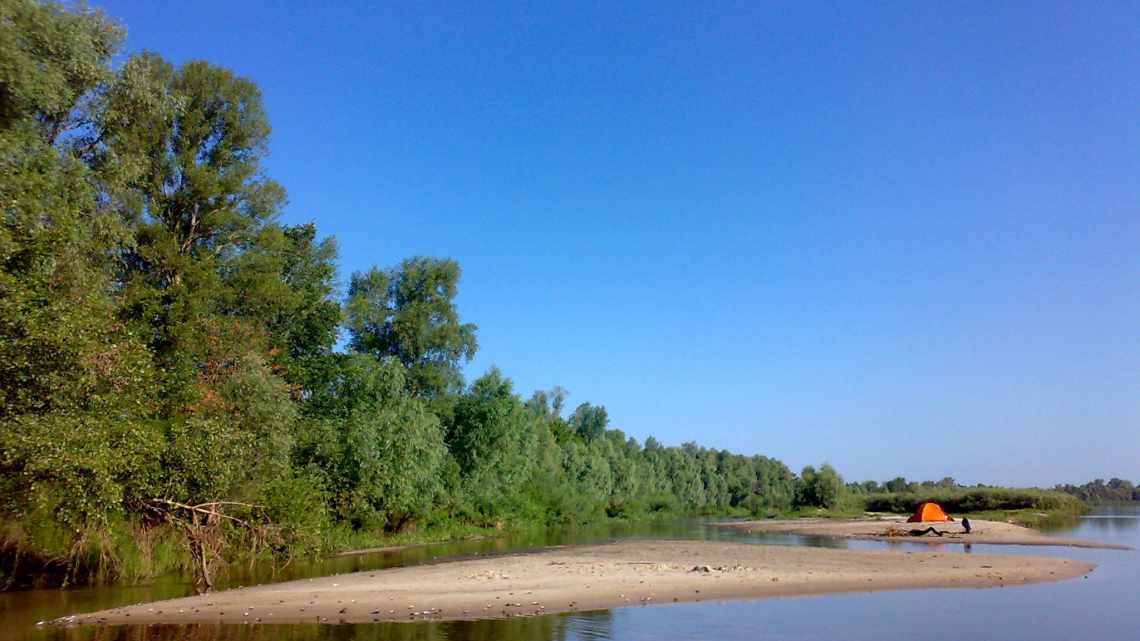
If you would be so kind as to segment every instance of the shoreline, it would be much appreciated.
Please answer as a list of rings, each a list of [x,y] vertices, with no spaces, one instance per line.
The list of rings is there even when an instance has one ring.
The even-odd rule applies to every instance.
[[[882,541],[898,543],[923,543],[931,545],[962,545],[979,544],[1002,545],[1051,546],[1102,549],[1133,550],[1131,546],[1108,543],[1092,540],[1048,536],[1036,530],[1006,522],[971,519],[973,531],[968,534],[962,533],[960,521],[942,522],[907,523],[903,516],[847,519],[829,518],[778,519],[759,521],[716,522],[715,527],[738,530],[748,533],[764,533]],[[909,536],[905,533],[912,529],[926,529],[928,526],[948,532],[944,535]]]
[[[501,618],[679,602],[746,599],[926,588],[987,588],[1056,581],[1088,574],[1096,565],[1062,558],[923,552],[847,550],[700,541],[629,540],[610,544],[554,548],[536,552],[362,572],[258,586],[62,617],[50,623],[61,625],[91,624],[296,623],[361,623],[377,621],[445,620]]]

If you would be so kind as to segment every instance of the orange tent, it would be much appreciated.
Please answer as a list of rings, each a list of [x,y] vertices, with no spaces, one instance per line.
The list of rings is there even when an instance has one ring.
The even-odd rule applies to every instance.
[[[952,520],[943,510],[939,504],[932,502],[924,502],[919,505],[912,516],[906,522],[944,522]]]

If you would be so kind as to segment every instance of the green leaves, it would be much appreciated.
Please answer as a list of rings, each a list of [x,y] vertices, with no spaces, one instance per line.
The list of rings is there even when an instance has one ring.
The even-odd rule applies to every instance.
[[[567,421],[577,434],[588,441],[598,438],[605,432],[609,422],[608,415],[604,407],[595,407],[587,403],[581,403]]]
[[[392,360],[381,362],[365,354],[342,357],[337,374],[329,387],[319,390],[312,403],[316,416],[305,423],[305,429],[300,432],[296,457],[297,467],[314,469],[322,476],[335,513],[359,526],[370,525],[395,530],[429,510],[441,488],[440,471],[447,453],[438,419],[429,412],[421,400],[411,397],[405,387],[403,367]]]
[[[209,252],[218,255],[238,249],[260,225],[274,218],[285,198],[283,187],[260,174],[260,162],[265,154],[270,130],[257,85],[226,70],[197,60],[177,69],[151,53],[132,57],[99,98],[90,141],[81,148],[85,158],[97,172],[113,204],[124,216],[150,223],[146,243],[161,249],[150,257],[158,268],[169,268],[177,264],[176,256]]]
[[[26,415],[7,421],[0,433],[0,470],[14,491],[5,496],[3,508],[38,513],[47,518],[53,518],[77,532],[94,523],[105,523],[112,515],[121,513],[125,506],[154,488],[149,485],[157,478],[159,455],[162,448],[162,435],[150,424],[105,414],[74,414],[61,412],[42,415]]]
[[[806,466],[801,473],[796,495],[796,506],[813,507],[831,508],[837,506],[846,490],[841,477],[831,465],[824,463],[817,472],[813,466]]]
[[[478,495],[478,502],[484,505],[501,503],[503,498],[519,493],[530,477],[536,462],[537,426],[535,415],[527,410],[519,397],[513,393],[511,381],[503,376],[498,369],[492,368],[489,372],[475,381],[468,392],[458,399],[448,431],[447,440],[450,449],[469,488]]]
[[[12,127],[22,119],[33,119],[41,128],[46,139],[51,143],[67,127],[79,100],[109,75],[107,64],[123,39],[124,31],[100,13],[88,10],[73,12],[56,3],[43,3],[32,0],[6,0],[0,4],[0,129]]]
[[[376,269],[352,275],[346,312],[346,321],[351,334],[351,346],[356,351],[371,354],[378,358],[394,357],[408,369],[407,385],[415,395],[434,399],[458,391],[462,384],[459,368],[460,361],[469,361],[477,350],[476,325],[460,323],[454,302],[460,273],[459,264],[452,260],[418,257],[403,261],[398,267],[385,271]]]
[[[330,353],[340,315],[333,294],[335,245],[317,240],[314,227],[283,228],[271,223],[285,197],[281,187],[260,174],[269,128],[256,84],[203,61],[176,67],[151,54],[135,56],[113,73],[108,64],[122,33],[98,13],[65,11],[56,5],[13,0],[0,3],[0,332],[0,452],[5,516],[35,514],[74,533],[104,527],[112,516],[138,511],[143,500],[163,495],[191,502],[255,494],[260,483],[289,473],[297,404],[283,374],[296,384],[309,379],[300,360],[320,360]]]

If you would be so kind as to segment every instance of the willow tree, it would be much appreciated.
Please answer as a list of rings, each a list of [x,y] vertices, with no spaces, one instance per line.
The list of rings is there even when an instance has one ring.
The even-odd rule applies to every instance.
[[[447,443],[458,465],[469,493],[482,513],[490,514],[503,507],[525,490],[525,486],[540,463],[538,447],[541,441],[538,430],[546,428],[513,391],[513,383],[496,368],[474,381],[469,390],[457,400],[447,433]]]
[[[337,374],[314,392],[304,430],[300,431],[295,457],[299,467],[310,470],[325,489],[333,514],[357,527],[376,526],[391,530],[399,530],[427,512],[442,489],[440,477],[447,453],[439,421],[422,400],[412,397],[406,388],[404,367],[390,359],[381,362],[365,354],[350,354],[338,358]]]

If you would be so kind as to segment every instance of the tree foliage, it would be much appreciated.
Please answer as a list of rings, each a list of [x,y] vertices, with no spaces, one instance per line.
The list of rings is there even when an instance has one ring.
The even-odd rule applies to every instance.
[[[810,506],[828,508],[833,508],[838,504],[845,490],[843,482],[836,470],[831,465],[824,463],[818,471],[812,466],[805,466],[800,475],[800,481],[796,495],[796,504],[800,506]]]
[[[433,398],[456,392],[463,382],[458,365],[473,358],[477,348],[476,325],[460,322],[455,302],[460,274],[459,264],[453,260],[418,257],[402,261],[398,267],[387,270],[375,269],[353,275],[349,288],[347,319],[353,349],[382,358],[388,356],[395,358],[408,369],[408,388],[416,395]]]
[[[439,479],[446,452],[439,422],[422,401],[409,395],[406,389],[404,369],[395,361],[378,361],[365,354],[341,357],[335,377],[313,398],[312,416],[305,422],[295,456],[297,467],[309,470],[319,478],[328,494],[334,515],[359,527],[369,525],[395,530],[425,513],[435,500],[441,488]]]
[[[129,547],[168,523],[154,505],[249,504],[277,527],[274,550],[321,549],[338,533],[392,532],[446,519],[494,526],[510,520],[562,523],[663,512],[762,511],[834,501],[838,476],[829,466],[798,479],[779,461],[686,444],[669,448],[649,437],[644,445],[611,426],[605,407],[584,401],[565,417],[567,392],[557,387],[522,400],[505,374],[494,368],[466,386],[461,369],[477,351],[476,325],[461,320],[457,303],[461,270],[455,260],[420,256],[352,275],[346,293],[337,288],[336,244],[310,224],[287,226],[277,220],[286,192],[263,171],[271,129],[256,83],[205,61],[174,64],[148,52],[111,65],[124,31],[100,13],[30,0],[0,0],[0,521],[0,560],[39,555],[49,567],[62,561],[122,566]],[[334,349],[342,326],[349,333],[349,354]]]
[[[1097,479],[1078,486],[1067,484],[1056,486],[1056,490],[1072,495],[1087,503],[1123,502],[1132,501],[1140,501],[1140,483],[1134,484],[1130,481],[1114,477],[1106,481],[1102,479]]]

